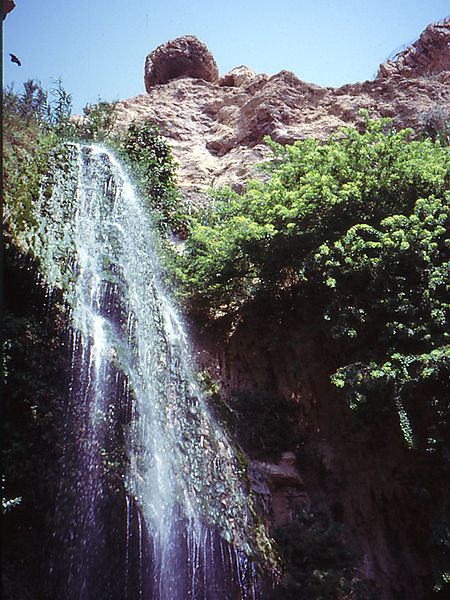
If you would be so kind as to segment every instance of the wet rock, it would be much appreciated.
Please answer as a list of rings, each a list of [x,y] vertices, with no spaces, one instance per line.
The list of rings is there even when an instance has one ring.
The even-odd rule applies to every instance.
[[[213,56],[206,46],[194,36],[187,35],[177,38],[162,45],[148,55],[146,59],[144,80],[147,93],[157,84],[165,84],[176,78],[195,78],[214,83],[218,82],[218,68]]]

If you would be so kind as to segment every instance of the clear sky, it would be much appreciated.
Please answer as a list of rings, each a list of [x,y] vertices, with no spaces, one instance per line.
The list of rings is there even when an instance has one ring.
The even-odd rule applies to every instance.
[[[145,56],[161,43],[185,34],[195,34],[210,48],[222,73],[244,63],[259,72],[274,74],[283,69],[291,70],[302,79],[322,85],[334,86],[374,78],[380,62],[416,39],[428,23],[444,18],[450,11],[450,0],[142,0],[16,0],[16,9],[4,20],[4,84],[14,83],[17,90],[29,78],[38,79],[48,88],[54,78],[62,77],[64,88],[73,95],[75,113],[79,112],[88,101],[124,99],[144,92],[143,73]],[[9,61],[9,52],[16,54],[22,62],[21,68]]]

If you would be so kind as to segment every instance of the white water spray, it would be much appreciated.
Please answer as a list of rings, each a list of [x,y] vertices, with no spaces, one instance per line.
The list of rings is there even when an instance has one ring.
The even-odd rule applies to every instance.
[[[83,402],[78,482],[75,526],[84,529],[68,538],[81,538],[70,559],[77,563],[77,552],[86,552],[85,561],[91,561],[97,546],[96,537],[102,535],[100,500],[104,495],[103,472],[104,441],[113,422],[118,399],[112,391],[117,388],[118,373],[124,376],[126,402],[132,402],[131,417],[127,434],[129,463],[124,482],[126,497],[124,504],[125,543],[123,597],[162,600],[208,599],[225,598],[235,600],[256,597],[248,537],[252,525],[238,467],[228,440],[210,414],[193,374],[187,338],[182,323],[159,281],[155,236],[149,216],[117,160],[104,148],[73,145],[70,149],[72,172],[58,175],[51,199],[42,199],[38,216],[43,231],[39,252],[48,284],[64,289],[71,308],[73,326],[75,330],[74,357],[79,352],[77,376],[73,382],[72,402]],[[82,565],[77,564],[72,584],[79,586],[80,598],[94,598],[95,578],[84,577]],[[138,581],[131,581],[133,547],[138,555]]]

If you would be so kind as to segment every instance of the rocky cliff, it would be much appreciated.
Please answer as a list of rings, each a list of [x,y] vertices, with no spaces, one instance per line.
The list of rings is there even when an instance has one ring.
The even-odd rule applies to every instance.
[[[255,411],[242,420],[241,441],[251,459],[249,473],[261,510],[273,530],[280,527],[288,536],[306,539],[306,557],[317,543],[323,556],[325,546],[336,543],[332,555],[354,556],[345,563],[335,562],[336,573],[352,573],[353,580],[373,580],[376,591],[358,595],[355,587],[339,598],[426,599],[432,587],[432,569],[424,532],[434,508],[430,499],[424,497],[418,482],[428,467],[423,463],[421,476],[410,452],[398,435],[398,423],[392,415],[377,423],[356,423],[350,410],[341,404],[329,379],[336,366],[336,358],[324,333],[311,327],[311,314],[298,307],[292,297],[266,301],[265,305],[247,307],[231,327],[225,320],[195,333],[199,366],[207,370],[221,385],[223,399],[237,411],[239,393]],[[361,109],[366,109],[372,118],[391,117],[397,127],[411,127],[416,135],[439,126],[450,114],[450,20],[429,26],[414,45],[380,67],[376,80],[330,88],[308,83],[286,70],[272,76],[257,74],[244,65],[218,78],[213,57],[203,45],[191,37],[167,43],[149,55],[146,62],[145,81],[148,93],[117,103],[117,127],[124,128],[134,120],[156,122],[171,144],[178,164],[179,187],[192,202],[203,199],[206,188],[228,184],[240,191],[249,177],[260,176],[254,166],[269,155],[263,139],[267,135],[285,144],[310,136],[325,139],[344,124],[362,125]],[[273,437],[272,427],[281,427],[275,450],[264,447],[263,436],[255,440],[256,421],[268,397],[278,412],[267,417],[265,435]],[[309,524],[297,523],[295,533],[293,524],[298,513],[309,515]],[[330,532],[334,526],[341,533],[335,538]],[[320,577],[316,570],[310,577]]]
[[[289,143],[309,136],[324,139],[344,124],[361,124],[360,109],[366,109],[372,118],[391,117],[398,127],[411,127],[418,132],[424,130],[432,120],[450,111],[450,18],[439,24],[429,26],[414,45],[395,59],[382,65],[376,80],[344,85],[339,88],[322,87],[301,80],[294,73],[283,71],[275,75],[255,74],[250,68],[241,66],[218,78],[214,59],[206,47],[191,35],[162,45],[146,58],[145,82],[148,93],[117,103],[118,128],[126,127],[131,121],[150,120],[158,124],[172,145],[178,165],[179,188],[190,198],[200,197],[205,188],[228,184],[240,189],[247,178],[256,176],[255,165],[266,158],[268,151],[262,140],[267,134],[280,143]]]
[[[252,409],[238,427],[238,437],[250,456],[249,476],[270,531],[282,541],[282,552],[287,537],[292,552],[298,553],[306,587],[325,563],[322,591],[327,589],[325,578],[336,572],[342,580],[347,575],[351,581],[366,582],[369,587],[358,595],[356,589],[348,595],[339,596],[337,582],[330,597],[387,600],[403,599],[428,600],[432,584],[433,570],[428,542],[427,523],[433,510],[431,498],[421,496],[421,479],[414,456],[398,434],[398,420],[394,414],[372,422],[360,421],[341,400],[330,382],[336,359],[329,338],[314,326],[314,307],[310,312],[297,308],[290,298],[284,302],[279,299],[260,306],[253,306],[242,314],[239,325],[231,335],[221,338],[215,328],[197,335],[197,346],[200,366],[209,370],[219,382],[227,403],[236,410],[236,397],[242,396]],[[259,431],[259,442],[272,448],[272,455],[262,461],[256,445],[246,445],[247,430]],[[278,427],[278,441],[283,452],[275,452],[269,441]],[[267,413],[257,404],[268,395],[274,409]],[[290,414],[276,401],[285,397],[292,407]],[[275,589],[273,599],[283,598],[284,591]],[[330,534],[333,530],[338,531],[337,540]],[[330,555],[323,561],[323,552]]]
[[[449,24],[449,20],[447,19],[439,23],[430,24],[424,31],[415,43],[397,54],[393,60],[389,60],[381,65],[376,79],[381,79],[395,74],[405,77],[415,78],[422,77],[435,77],[436,79],[449,83],[448,74],[450,59],[450,47],[448,31]]]

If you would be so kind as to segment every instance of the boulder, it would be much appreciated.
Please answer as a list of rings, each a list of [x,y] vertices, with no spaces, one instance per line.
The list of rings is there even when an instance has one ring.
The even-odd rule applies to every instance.
[[[250,68],[244,65],[236,67],[221,77],[219,81],[219,85],[223,87],[239,87],[245,85],[249,83],[256,77],[256,73]]]
[[[145,71],[144,80],[147,93],[156,85],[165,84],[174,79],[181,78],[194,78],[213,83],[218,82],[218,68],[213,56],[206,46],[194,36],[188,35],[177,38],[162,45],[157,48],[147,56],[145,64]]]

